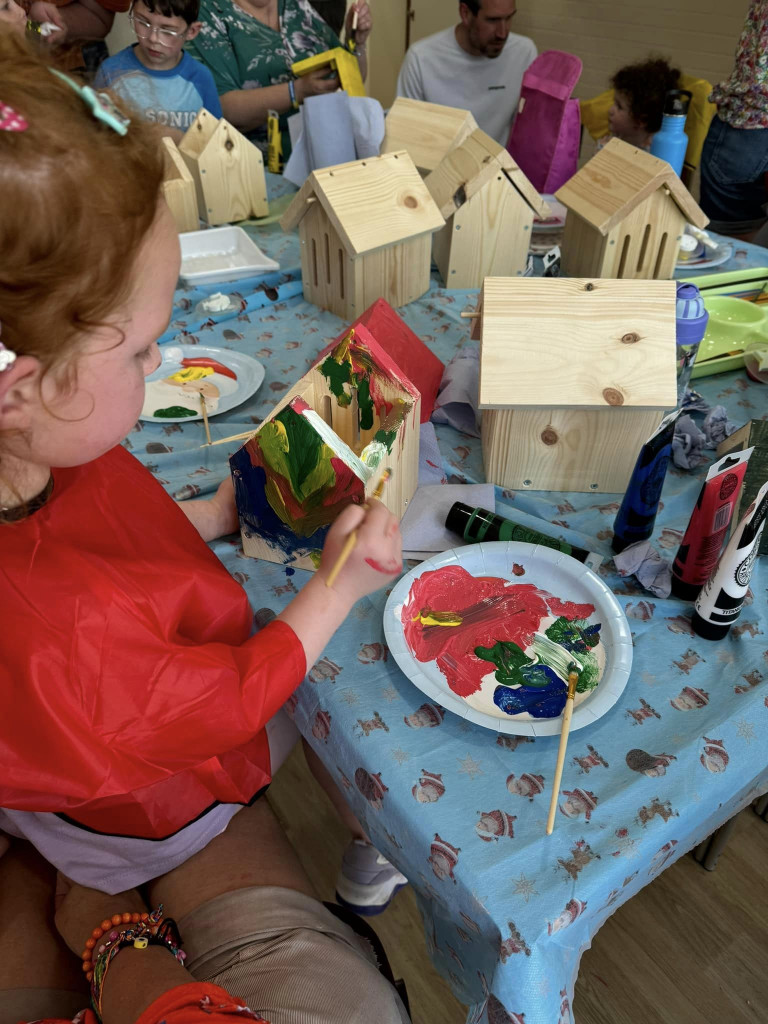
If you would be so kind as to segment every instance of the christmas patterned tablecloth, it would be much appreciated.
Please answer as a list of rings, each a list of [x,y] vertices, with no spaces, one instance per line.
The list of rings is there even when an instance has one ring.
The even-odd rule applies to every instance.
[[[470,1006],[469,1020],[491,1024],[571,1024],[574,983],[581,954],[612,911],[768,787],[765,735],[768,728],[768,568],[756,565],[748,604],[726,640],[714,644],[692,635],[689,603],[659,599],[617,575],[607,558],[602,573],[627,613],[635,644],[631,678],[619,702],[598,722],[571,735],[554,834],[545,836],[545,821],[559,738],[514,738],[466,722],[427,699],[400,671],[385,646],[382,623],[386,592],[359,603],[288,705],[295,721],[331,771],[380,850],[408,876],[422,909],[429,953],[459,999]],[[263,279],[178,291],[172,324],[163,339],[233,348],[257,357],[267,369],[263,386],[248,402],[210,422],[214,439],[248,429],[263,418],[344,324],[302,300],[297,236],[284,236],[276,224],[247,227],[257,242],[282,268]],[[228,471],[227,456],[236,446],[203,447],[203,424],[199,421],[182,424],[139,423],[125,443],[178,500],[211,493]],[[621,495],[503,492],[496,488],[497,512],[548,521],[569,541],[608,554],[611,528]],[[477,301],[474,293],[444,290],[435,279],[429,293],[400,312],[409,325],[446,363],[468,340],[468,324],[459,314]],[[280,610],[308,579],[303,571],[245,558],[235,537],[212,545],[224,566],[245,587],[259,623]],[[654,544],[671,560],[687,523],[707,465],[689,472],[670,467],[654,537]],[[766,417],[768,390],[735,372],[694,382],[709,405],[723,404],[734,422]],[[446,481],[455,483],[483,481],[480,440],[440,424],[436,427]],[[196,319],[192,312],[203,294],[222,290],[242,298],[242,311],[219,322]],[[728,269],[768,266],[768,251],[739,244]],[[272,197],[286,192],[284,184],[269,176]]]

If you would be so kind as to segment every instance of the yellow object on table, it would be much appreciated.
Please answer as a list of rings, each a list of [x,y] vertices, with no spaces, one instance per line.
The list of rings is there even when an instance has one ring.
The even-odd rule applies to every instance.
[[[342,47],[337,47],[331,50],[315,55],[293,64],[291,70],[298,78],[320,69],[326,68],[337,73],[339,80],[339,86],[350,96],[365,96],[366,93],[357,57]]]
[[[282,137],[279,124],[279,114],[275,111],[271,109],[268,113],[267,127],[268,147],[268,169],[271,173],[280,174],[283,168],[282,149]]]

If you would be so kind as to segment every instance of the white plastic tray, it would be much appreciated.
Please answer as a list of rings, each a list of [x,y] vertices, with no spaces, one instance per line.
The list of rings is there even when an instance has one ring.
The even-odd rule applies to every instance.
[[[256,276],[260,274],[279,269],[279,264],[265,255],[242,228],[231,226],[184,233],[180,235],[182,261],[180,276],[185,283],[199,285]]]

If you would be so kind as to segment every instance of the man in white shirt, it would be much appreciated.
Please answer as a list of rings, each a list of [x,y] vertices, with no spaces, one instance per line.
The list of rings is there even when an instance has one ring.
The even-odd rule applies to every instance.
[[[537,56],[535,44],[528,38],[510,32],[510,24],[516,12],[516,0],[463,0],[459,5],[460,23],[417,42],[408,49],[399,75],[396,94],[411,98],[470,110],[479,126],[502,145],[506,145],[519,101],[523,74]]]

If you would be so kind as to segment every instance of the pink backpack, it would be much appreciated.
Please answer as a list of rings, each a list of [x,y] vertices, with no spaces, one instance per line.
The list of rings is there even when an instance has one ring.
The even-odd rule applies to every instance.
[[[582,61],[574,55],[556,50],[547,50],[537,57],[523,76],[520,103],[507,146],[508,151],[539,194],[552,194],[576,173],[581,133],[579,101],[570,96],[582,72]]]

